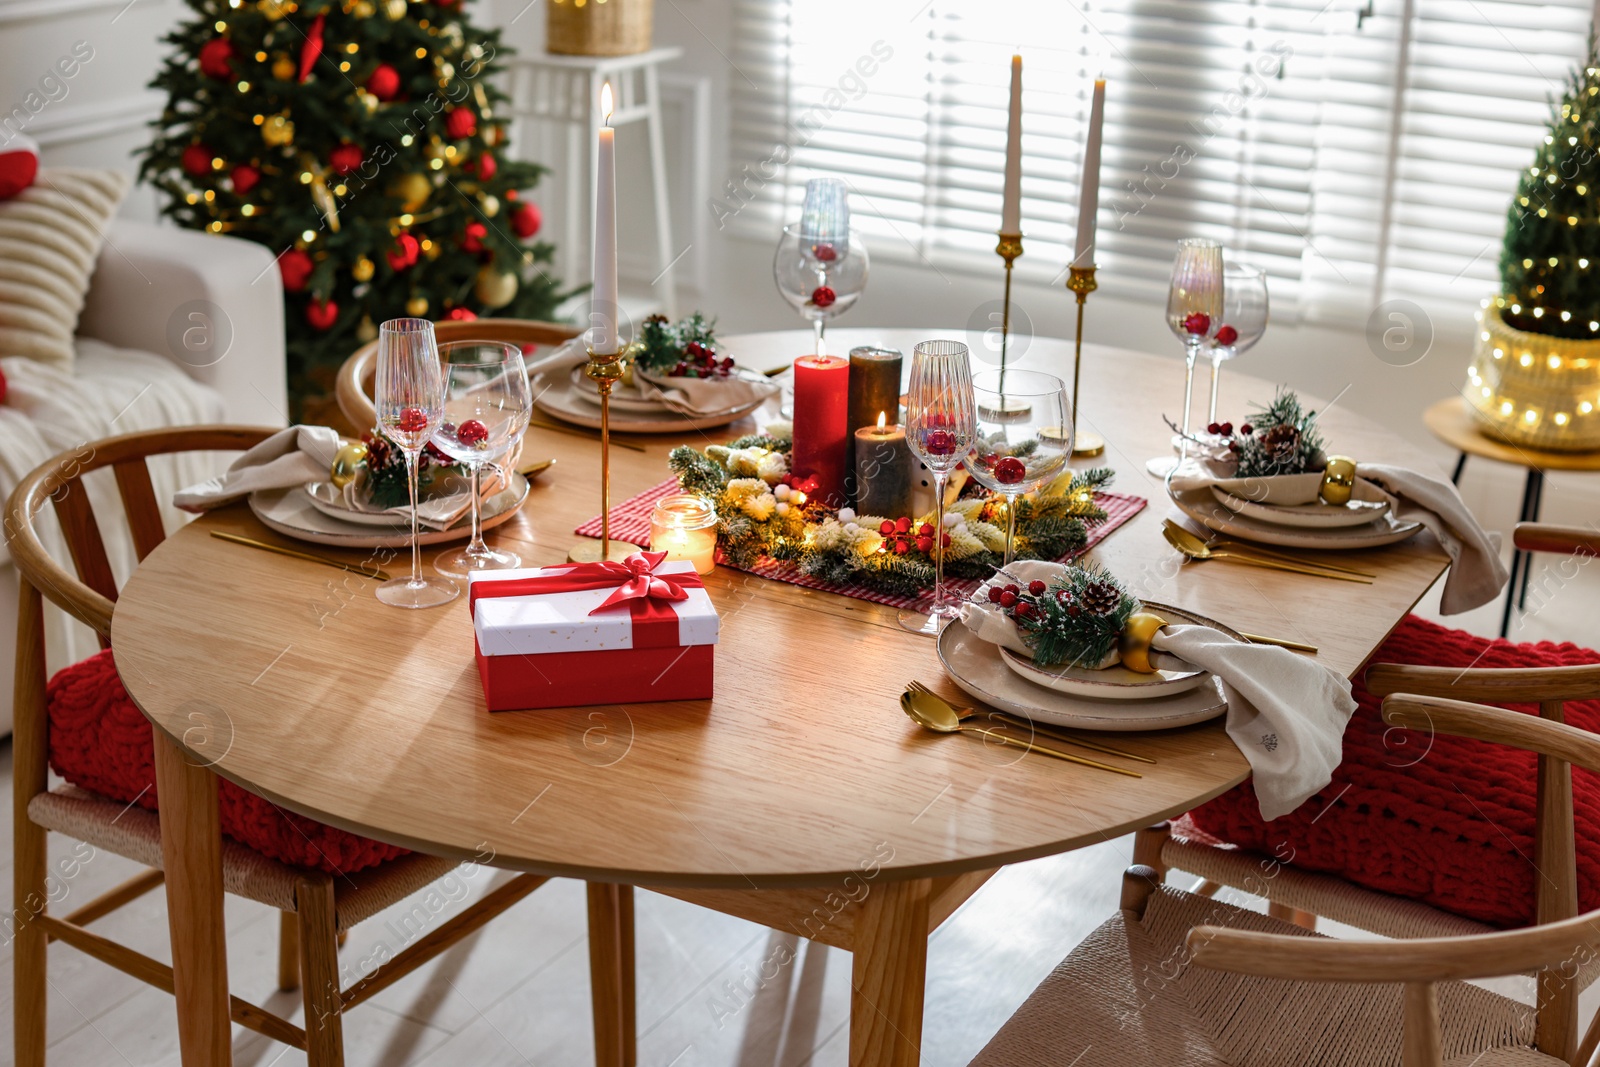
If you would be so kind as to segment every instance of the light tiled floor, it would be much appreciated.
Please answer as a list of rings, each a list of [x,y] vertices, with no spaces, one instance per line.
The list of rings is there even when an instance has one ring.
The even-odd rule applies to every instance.
[[[583,895],[580,884],[555,880],[490,926],[348,1015],[344,1026],[350,1067],[515,1067],[592,1063]],[[646,1067],[833,1067],[846,1063],[850,968],[848,955],[654,894],[638,895],[640,1063]],[[965,1064],[1058,960],[1115,907],[1119,871],[1129,863],[1131,839],[1121,837],[1072,854],[1018,865],[1003,871],[936,933],[931,943],[923,1063],[929,1067]],[[177,1064],[172,999],[58,944],[49,954],[51,1067]],[[1534,582],[1533,608],[1513,633],[1518,639],[1600,640],[1600,569],[1546,558]],[[298,998],[274,991],[276,916],[266,906],[228,899],[230,981],[235,993],[298,1019]],[[97,929],[161,959],[168,958],[163,895],[156,891],[101,922]],[[100,853],[85,863],[57,908],[66,911],[134,873],[131,863]],[[352,965],[404,940],[400,906],[356,928],[341,957]],[[274,1067],[303,1062],[302,1054],[236,1029],[234,1061],[242,1067]],[[0,934],[0,1033],[0,1063],[11,1063],[12,952],[8,935]],[[0,834],[5,900],[11,896],[10,747],[0,747]],[[506,876],[482,868],[462,881],[441,921]],[[1448,622],[1483,634],[1497,630],[1500,610],[1495,605]],[[792,961],[763,983],[771,959]],[[1436,618],[1437,590],[1418,609]],[[53,851],[63,858],[72,845],[56,836]],[[1586,1017],[1600,997],[1593,988],[1584,1001]],[[1525,991],[1525,981],[1504,982],[1507,991]]]

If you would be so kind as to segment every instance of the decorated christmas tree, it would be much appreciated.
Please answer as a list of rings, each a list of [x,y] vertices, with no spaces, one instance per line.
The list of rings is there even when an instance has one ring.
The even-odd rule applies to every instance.
[[[566,294],[547,270],[553,246],[536,240],[541,212],[528,195],[545,168],[507,158],[505,98],[491,81],[505,53],[497,31],[478,29],[463,15],[461,0],[187,0],[195,15],[166,38],[174,50],[151,85],[169,94],[140,174],[169,196],[163,212],[183,226],[255,240],[275,252],[286,295],[291,387],[298,400],[327,386],[333,370],[389,317],[471,319],[484,314],[548,320]]]
[[[1592,39],[1586,64],[1573,73],[1560,101],[1553,106],[1549,127],[1534,160],[1522,174],[1511,208],[1500,263],[1504,320],[1513,327],[1533,333],[1587,340],[1600,339],[1600,149],[1597,122],[1600,117],[1600,61]]]

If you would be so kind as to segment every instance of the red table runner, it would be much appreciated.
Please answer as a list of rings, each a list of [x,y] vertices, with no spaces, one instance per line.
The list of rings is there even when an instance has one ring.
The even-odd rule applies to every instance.
[[[737,568],[761,577],[865,600],[898,608],[915,608],[922,598],[886,593],[856,584],[829,583],[804,574],[795,563],[764,558],[749,568]],[[656,502],[663,497],[681,491],[675,477],[617,504],[611,511],[611,538],[648,548],[650,543],[650,517]],[[1085,547],[1062,558],[1068,560],[1086,552],[1148,505],[1146,498],[1120,493],[1096,493],[1095,502],[1108,515],[1105,520],[1087,525],[1088,539]],[[967,596],[981,583],[977,580],[952,578],[946,582],[952,592],[961,596]],[[602,520],[597,516],[575,530],[579,536],[600,537]]]

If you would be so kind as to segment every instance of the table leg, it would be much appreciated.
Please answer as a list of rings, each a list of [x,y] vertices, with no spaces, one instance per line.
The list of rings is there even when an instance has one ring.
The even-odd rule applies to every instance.
[[[196,765],[158,728],[153,733],[159,811],[181,1060],[184,1067],[229,1067],[231,1060],[231,1030],[224,921],[220,831],[216,776],[207,768]]]
[[[633,887],[604,883],[587,883],[589,944],[596,1067],[635,1067],[637,1054],[636,1029],[636,997],[634,983]]]
[[[915,1067],[919,1063],[925,989],[929,912],[932,882],[925,879],[875,885],[862,904],[854,925],[849,1067]]]
[[[1531,492],[1531,499],[1526,515],[1522,521],[1533,522],[1538,521],[1542,503],[1542,495],[1544,480],[1543,472],[1536,468],[1529,468],[1527,479]],[[1531,573],[1533,569],[1532,553],[1525,553],[1518,599],[1518,611],[1526,609],[1527,594]]]
[[[1466,452],[1459,453],[1459,455],[1451,477],[1452,484],[1458,486],[1466,465],[1468,457]]]

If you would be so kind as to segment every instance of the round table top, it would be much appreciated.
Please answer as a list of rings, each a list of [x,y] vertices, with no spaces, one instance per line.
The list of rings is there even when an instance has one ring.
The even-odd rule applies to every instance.
[[[706,581],[723,621],[714,700],[489,714],[483,704],[465,598],[437,610],[403,611],[380,605],[366,579],[208,537],[223,529],[279,543],[241,504],[210,513],[173,534],[142,563],[123,590],[112,619],[117,665],[131,698],[196,761],[293,811],[356,832],[423,851],[544,873],[644,885],[755,888],[820,886],[874,867],[890,878],[933,877],[989,868],[1102,840],[1184,811],[1245,779],[1249,767],[1218,721],[1160,734],[1118,734],[1111,742],[1157,759],[1139,780],[919,730],[898,709],[898,693],[916,678],[955,698],[929,639],[901,631],[890,608],[718,568]],[[1159,534],[1168,507],[1142,462],[1167,447],[1160,414],[1180,404],[1182,363],[1129,351],[1089,346],[1084,357],[1084,422],[1110,441],[1102,462],[1118,469],[1117,490],[1149,496],[1152,504],[1094,551],[1144,598],[1185,606],[1238,628],[1320,644],[1320,661],[1351,674],[1441,572],[1447,559],[1430,536],[1359,555],[1381,577],[1371,587],[1213,562],[1183,567]],[[556,457],[518,516],[490,536],[532,565],[563,562],[574,528],[597,512],[599,451],[593,439],[532,429],[524,454]],[[1332,409],[1324,427],[1343,452],[1432,466],[1405,441],[1352,413]],[[636,438],[647,450],[613,449],[613,497],[619,500],[662,481],[672,440]],[[724,338],[749,366],[771,366],[810,350],[804,330]],[[901,346],[960,331],[839,329],[829,335],[838,348],[868,342]],[[1021,363],[1071,375],[1071,343],[1035,337]],[[1271,399],[1270,383],[1225,374],[1223,411]],[[752,432],[750,419],[694,444]]]
[[[1600,451],[1566,452],[1538,449],[1497,440],[1485,434],[1465,399],[1457,395],[1440,400],[1424,412],[1424,424],[1437,438],[1460,452],[1513,465],[1544,470],[1600,471]]]

